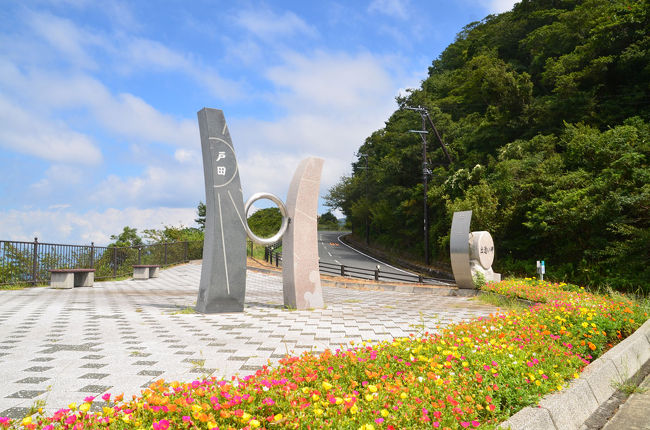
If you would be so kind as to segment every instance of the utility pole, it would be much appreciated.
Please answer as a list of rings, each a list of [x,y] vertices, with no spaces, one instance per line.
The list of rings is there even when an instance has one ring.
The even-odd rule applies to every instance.
[[[426,108],[421,106],[413,107],[407,107],[404,109],[415,111],[420,114],[422,122],[422,130],[408,130],[410,132],[419,134],[422,140],[423,146],[422,156],[423,158],[422,168],[423,178],[423,198],[424,214],[423,219],[425,262],[428,266],[430,264],[429,249],[429,222],[427,197],[428,187],[428,175],[431,173],[428,167],[427,156],[427,147],[426,134],[428,134],[426,127],[427,119],[431,126],[450,164],[452,161],[446,147],[439,134]]]
[[[407,107],[407,109],[416,111],[420,113],[422,121],[422,130],[408,130],[410,132],[419,134],[422,140],[422,152],[423,160],[422,164],[423,184],[424,189],[423,194],[423,207],[424,211],[423,216],[424,244],[425,264],[429,265],[430,261],[429,254],[429,227],[428,204],[427,200],[428,184],[428,177],[427,148],[427,143],[425,135],[427,135],[425,117],[422,113],[423,108],[419,106],[416,108]]]
[[[358,157],[365,157],[365,168],[360,168],[365,170],[365,187],[366,201],[368,201],[368,172],[369,174],[368,167],[368,154],[358,153]],[[366,212],[365,227],[365,239],[366,245],[369,245],[369,216]]]

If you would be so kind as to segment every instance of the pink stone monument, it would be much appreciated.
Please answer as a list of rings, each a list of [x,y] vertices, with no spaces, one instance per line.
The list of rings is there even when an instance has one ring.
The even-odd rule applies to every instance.
[[[318,260],[317,211],[321,173],[324,159],[315,157],[310,157],[303,160],[299,165],[292,179],[287,196],[287,211],[291,221],[283,239],[283,293],[285,306],[299,310],[323,308],[324,304],[320,279]]]

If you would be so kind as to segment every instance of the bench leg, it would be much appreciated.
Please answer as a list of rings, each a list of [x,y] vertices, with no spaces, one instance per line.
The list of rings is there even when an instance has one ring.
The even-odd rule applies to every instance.
[[[51,273],[50,288],[59,289],[72,289],[74,286],[74,273]]]
[[[159,272],[160,268],[158,267],[151,267],[153,268],[149,268],[149,277],[152,278],[156,278],[159,276]]]
[[[77,287],[92,287],[94,282],[94,272],[88,272],[84,273],[75,273],[74,282],[74,286]]]
[[[145,268],[134,268],[134,271],[133,278],[137,280],[145,280],[149,279],[149,268],[143,267]]]

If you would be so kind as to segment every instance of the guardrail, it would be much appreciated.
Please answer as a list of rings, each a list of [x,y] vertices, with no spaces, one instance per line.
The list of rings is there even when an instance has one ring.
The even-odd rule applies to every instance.
[[[447,279],[424,277],[421,275],[382,270],[380,268],[370,269],[351,266],[327,262],[319,261],[319,272],[335,276],[351,277],[361,279],[379,281],[394,281],[412,283],[425,283],[433,281],[437,283],[450,284],[454,280]],[[282,253],[268,250],[265,254],[265,260],[279,268],[282,259]]]
[[[49,270],[63,268],[92,268],[96,270],[95,279],[107,279],[131,275],[133,264],[155,264],[166,266],[203,258],[203,241],[170,242],[128,247],[103,247],[92,245],[77,245],[42,243],[36,238],[33,242],[7,241],[0,241],[0,285],[19,284],[35,284],[49,282]]]

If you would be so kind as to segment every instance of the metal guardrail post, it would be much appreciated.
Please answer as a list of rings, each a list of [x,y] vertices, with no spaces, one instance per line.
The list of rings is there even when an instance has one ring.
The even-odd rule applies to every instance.
[[[164,265],[167,265],[167,242],[165,242],[164,245]]]
[[[38,245],[38,239],[36,236],[34,239],[33,254],[32,275],[32,283],[35,287],[36,284],[37,278],[37,273],[38,259],[37,255]]]
[[[90,265],[90,268],[94,268],[94,242],[91,242],[90,257],[89,261]]]
[[[423,283],[423,279],[422,275],[418,274],[418,283]]]
[[[275,266],[278,267],[279,267],[279,253],[276,253],[275,256]]]
[[[268,247],[265,247],[264,250],[264,260],[267,261],[268,261]]]
[[[117,276],[117,247],[113,247],[113,277],[116,278]]]
[[[138,265],[141,265],[141,247],[136,248],[138,249]]]
[[[379,280],[379,269],[375,269],[374,274],[374,280],[377,281]]]
[[[342,265],[340,267],[340,274],[341,276],[345,276],[345,267],[346,266]]]
[[[184,260],[185,262],[189,261],[188,258],[188,243],[186,240],[184,243]]]

